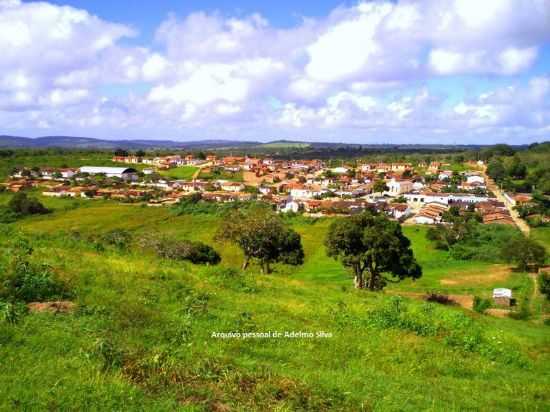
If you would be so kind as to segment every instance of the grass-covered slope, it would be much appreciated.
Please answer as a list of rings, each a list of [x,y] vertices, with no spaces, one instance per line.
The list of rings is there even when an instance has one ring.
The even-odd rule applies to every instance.
[[[493,285],[479,277],[495,269],[491,264],[458,262],[427,244],[422,228],[405,227],[426,274],[420,281],[394,285],[382,293],[356,292],[351,286],[351,281],[341,266],[325,256],[323,241],[329,220],[292,219],[292,224],[302,235],[306,257],[303,267],[277,266],[275,274],[262,276],[254,266],[244,276],[235,271],[242,257],[236,247],[212,241],[221,218],[214,215],[175,216],[169,209],[88,201],[67,211],[57,199],[50,206],[57,208],[52,215],[25,219],[9,228],[3,228],[0,241],[4,249],[15,236],[13,231],[21,231],[32,241],[34,261],[47,263],[73,289],[78,310],[71,314],[29,314],[13,325],[0,321],[0,409],[139,410],[352,410],[530,410],[545,410],[550,400],[550,339],[548,327],[524,321],[492,318],[461,310],[394,296],[397,292],[436,290],[482,294]],[[222,265],[210,267],[163,260],[140,249],[118,250],[108,246],[103,251],[87,239],[115,228],[130,230],[136,241],[156,230],[176,239],[202,240],[214,246],[222,255]],[[213,332],[327,332],[333,337],[272,339],[224,339],[212,337]],[[461,280],[445,285],[442,279]],[[4,252],[1,259],[4,265],[9,258]],[[478,283],[463,280],[474,276]],[[515,283],[513,277],[499,281]]]

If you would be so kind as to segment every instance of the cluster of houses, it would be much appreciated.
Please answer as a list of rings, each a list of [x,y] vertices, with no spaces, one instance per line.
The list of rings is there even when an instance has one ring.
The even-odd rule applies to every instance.
[[[163,157],[115,156],[112,160],[130,166],[118,167],[84,166],[77,169],[61,168],[24,169],[15,171],[5,185],[8,190],[17,191],[36,186],[42,187],[44,196],[124,199],[147,201],[150,206],[174,204],[193,193],[201,193],[204,200],[216,202],[244,201],[258,199],[269,202],[280,212],[302,212],[314,215],[354,214],[370,208],[382,211],[397,219],[419,224],[443,224],[445,212],[452,206],[477,210],[485,223],[513,224],[507,207],[487,194],[484,174],[474,170],[457,174],[440,162],[413,164],[405,162],[356,164],[351,166],[328,167],[322,160],[286,160],[240,156],[226,156],[206,155],[202,160],[191,156],[172,155]],[[203,171],[219,170],[239,175],[239,179],[203,179],[181,180],[166,178],[154,172],[183,165],[199,165]],[[150,170],[144,169],[140,172],[132,164],[151,165]]]

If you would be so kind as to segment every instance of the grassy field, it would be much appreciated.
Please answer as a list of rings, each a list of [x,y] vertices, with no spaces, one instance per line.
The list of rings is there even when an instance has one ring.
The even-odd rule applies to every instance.
[[[175,215],[170,209],[123,205],[105,201],[91,202],[51,199],[47,205],[55,209],[54,214],[24,219],[10,226],[32,240],[35,260],[48,264],[74,288],[78,310],[72,314],[30,314],[14,325],[0,322],[0,410],[182,410],[187,411],[268,410],[291,411],[381,411],[546,410],[550,400],[550,329],[535,322],[494,318],[461,309],[392,296],[397,293],[437,290],[486,296],[494,285],[518,287],[526,276],[510,273],[501,265],[456,261],[430,245],[421,226],[404,228],[424,269],[423,279],[389,286],[384,293],[356,292],[342,265],[326,257],[323,242],[330,220],[291,219],[291,224],[302,236],[306,257],[305,264],[297,268],[279,265],[273,275],[261,275],[255,265],[242,276],[227,271],[240,265],[243,256],[234,246],[215,242],[213,238],[222,218],[215,215]],[[97,251],[85,236],[96,236],[115,228],[130,230],[136,241],[155,230],[173,239],[202,240],[214,246],[222,256],[222,264],[211,267],[160,259],[141,249]],[[328,332],[332,337],[260,339],[220,339],[211,334],[231,331],[263,332],[278,331]],[[0,243],[5,247],[14,235],[3,228]],[[0,262],[5,265],[8,256],[3,254]]]
[[[125,166],[125,164],[111,162],[112,154],[108,152],[97,152],[91,151],[73,152],[70,156],[65,152],[56,153],[52,150],[43,152],[36,151],[32,152],[16,152],[16,154],[10,157],[0,158],[0,179],[5,179],[14,167],[20,167],[24,166],[30,168],[35,167],[68,167],[75,168],[83,166]],[[143,165],[131,165],[135,168]]]
[[[169,177],[176,179],[184,180],[188,180],[192,179],[193,175],[197,172],[198,168],[193,166],[184,166],[160,171],[161,175]]]

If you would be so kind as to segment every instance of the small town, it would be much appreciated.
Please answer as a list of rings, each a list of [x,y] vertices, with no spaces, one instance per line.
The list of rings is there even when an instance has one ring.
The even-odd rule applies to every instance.
[[[550,412],[550,0],[390,0],[256,1],[0,0],[0,411],[357,412]]]
[[[36,167],[32,169],[14,170],[4,185],[7,190],[14,192],[30,187],[39,188],[44,196],[93,199],[111,199],[123,202],[144,202],[149,206],[173,205],[193,195],[210,202],[226,202],[259,200],[270,204],[279,212],[304,213],[311,216],[347,215],[360,213],[366,209],[374,209],[404,223],[433,225],[443,223],[445,212],[452,208],[477,212],[481,216],[483,223],[515,225],[513,207],[530,203],[531,194],[503,194],[497,197],[494,191],[500,191],[485,173],[486,166],[483,161],[465,163],[466,170],[461,172],[449,170],[450,165],[441,162],[421,163],[362,163],[352,166],[342,162],[341,166],[328,168],[322,160],[302,160],[284,161],[267,158],[207,155],[204,159],[175,155],[151,158],[130,155],[113,157],[111,161],[122,165],[105,167],[91,165],[73,169],[67,168]],[[191,179],[177,179],[163,176],[162,172],[178,168],[192,169]]]

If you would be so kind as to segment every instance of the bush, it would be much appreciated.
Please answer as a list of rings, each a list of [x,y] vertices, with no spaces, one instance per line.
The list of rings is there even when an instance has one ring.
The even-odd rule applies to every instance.
[[[492,304],[490,300],[488,299],[481,298],[475,295],[473,303],[473,308],[476,312],[480,313],[484,313],[485,311],[486,310],[490,308]]]
[[[174,240],[163,238],[150,237],[141,240],[141,248],[153,250],[157,255],[163,258],[174,260],[186,260],[196,264],[218,264],[221,260],[220,254],[210,246],[201,242],[195,242],[187,240]]]
[[[122,229],[114,229],[102,235],[101,240],[108,245],[110,245],[122,250],[128,249],[132,240],[132,235],[129,231]]]
[[[0,321],[2,321],[13,324],[17,323],[22,316],[27,313],[28,309],[25,305],[19,302],[14,303],[10,302],[0,301]]]
[[[12,270],[4,281],[0,293],[5,298],[16,301],[32,302],[35,301],[45,301],[55,299],[62,299],[70,296],[67,288],[64,283],[55,278],[50,269],[47,265],[38,265],[30,263],[29,261],[18,257],[13,265]]]
[[[545,295],[548,300],[550,300],[550,273],[546,273],[544,272],[539,275],[538,281],[539,283],[539,290],[541,294]]]
[[[51,211],[44,206],[35,198],[29,198],[26,194],[22,192],[18,192],[11,198],[7,205],[8,209],[14,213],[19,216],[26,216],[36,214],[45,214]]]

